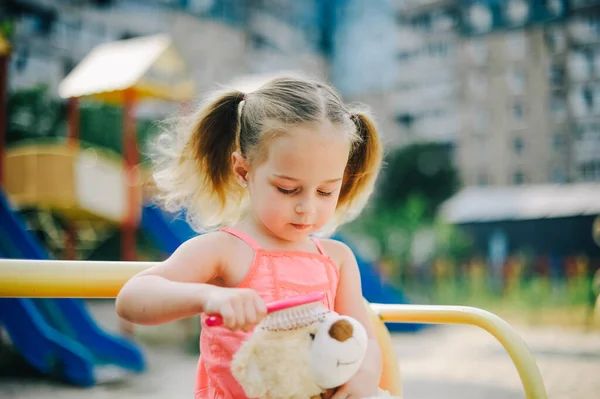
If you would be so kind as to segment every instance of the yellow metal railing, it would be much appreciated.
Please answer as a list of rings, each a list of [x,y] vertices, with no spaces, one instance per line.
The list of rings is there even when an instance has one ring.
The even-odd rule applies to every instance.
[[[484,310],[472,307],[450,306],[406,305],[378,304],[371,304],[372,308],[379,316],[383,322],[406,322],[440,324],[459,324],[472,325],[482,328],[494,336],[504,347],[514,363],[521,379],[527,399],[546,399],[547,395],[540,371],[526,344],[520,336],[507,322],[495,315]]]
[[[0,259],[0,297],[47,298],[114,298],[127,280],[137,273],[148,268],[155,263],[149,262],[115,262],[91,261],[29,260]]]
[[[153,262],[112,262],[90,261],[18,260],[1,259],[0,264],[0,297],[47,298],[114,298],[125,282],[135,274],[152,266]],[[383,322],[423,323],[438,324],[461,324],[477,326],[489,332],[504,346],[514,363],[518,372],[528,399],[548,399],[539,369],[525,342],[511,326],[496,315],[478,308],[453,306],[370,304],[373,310]]]

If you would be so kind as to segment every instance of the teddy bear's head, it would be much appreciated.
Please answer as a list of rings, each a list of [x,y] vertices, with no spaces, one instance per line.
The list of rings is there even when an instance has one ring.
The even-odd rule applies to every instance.
[[[323,312],[315,321],[303,327],[281,331],[268,328],[270,316],[257,326],[248,339],[243,343],[233,359],[231,367],[233,375],[250,398],[288,399],[305,399],[320,395],[323,391],[342,385],[356,373],[362,362],[366,352],[368,339],[364,327],[355,319],[332,312]]]

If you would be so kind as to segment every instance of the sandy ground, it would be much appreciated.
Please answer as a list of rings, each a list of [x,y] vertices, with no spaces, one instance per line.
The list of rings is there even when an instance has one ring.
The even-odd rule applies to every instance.
[[[446,398],[451,399],[472,399],[476,398],[501,399],[524,398],[521,382],[512,361],[497,341],[487,333],[475,327],[461,326],[431,327],[415,334],[394,334],[393,341],[400,360],[404,397],[410,399]],[[76,388],[38,377],[4,375],[0,377],[0,398],[12,399],[81,398],[95,399],[100,398],[191,399],[197,357],[191,352],[189,342],[184,344],[185,328],[180,323],[135,330],[142,343],[148,362],[147,372],[111,382],[106,382],[89,389]],[[600,399],[600,330],[583,332],[554,328],[539,328],[515,326],[533,352],[543,376],[549,399]],[[111,301],[92,302],[91,310],[101,325],[110,330],[115,330],[118,325]],[[168,339],[157,340],[157,336],[167,336]]]

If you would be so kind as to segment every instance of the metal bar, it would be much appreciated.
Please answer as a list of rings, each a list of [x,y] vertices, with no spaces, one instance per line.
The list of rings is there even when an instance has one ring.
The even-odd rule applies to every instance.
[[[67,101],[67,119],[68,123],[67,130],[67,141],[68,145],[75,149],[78,149],[80,145],[80,119],[79,98],[74,97],[70,97]]]
[[[439,324],[461,324],[478,326],[493,335],[505,348],[515,365],[521,379],[527,399],[548,399],[540,371],[532,355],[523,339],[506,321],[491,313],[481,309],[471,307],[451,306],[404,305],[370,304],[374,310],[384,322],[420,323]]]
[[[0,259],[0,297],[53,298],[114,298],[126,281],[139,272],[153,266],[154,262],[118,262],[84,261],[34,260],[16,260]],[[384,322],[397,322],[443,324],[463,324],[477,326],[489,332],[504,346],[514,363],[522,381],[527,399],[547,399],[544,383],[538,367],[525,342],[511,326],[496,315],[479,308],[451,306],[370,304],[372,308]]]
[[[24,260],[0,259],[0,297],[47,298],[112,298],[116,297],[122,286],[134,275],[154,265],[152,262],[121,262],[87,261],[35,260]]]
[[[8,126],[7,99],[7,87],[9,67],[9,51],[5,54],[0,54],[0,186],[4,185],[5,171],[5,165],[4,165],[6,145],[6,130]],[[0,33],[0,41],[2,40],[2,36]]]
[[[126,89],[123,93],[123,148],[124,170],[126,181],[126,193],[127,197],[126,202],[127,205],[126,210],[125,219],[121,225],[121,260],[126,261],[135,261],[137,256],[136,243],[136,233],[137,229],[140,204],[137,203],[137,187],[139,186],[138,151],[137,147],[135,110],[136,104],[136,92],[132,89]]]

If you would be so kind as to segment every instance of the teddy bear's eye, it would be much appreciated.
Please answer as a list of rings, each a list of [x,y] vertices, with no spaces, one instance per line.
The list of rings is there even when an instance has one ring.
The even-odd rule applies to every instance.
[[[315,339],[315,334],[313,333],[308,334],[310,335],[312,341],[313,340]]]

